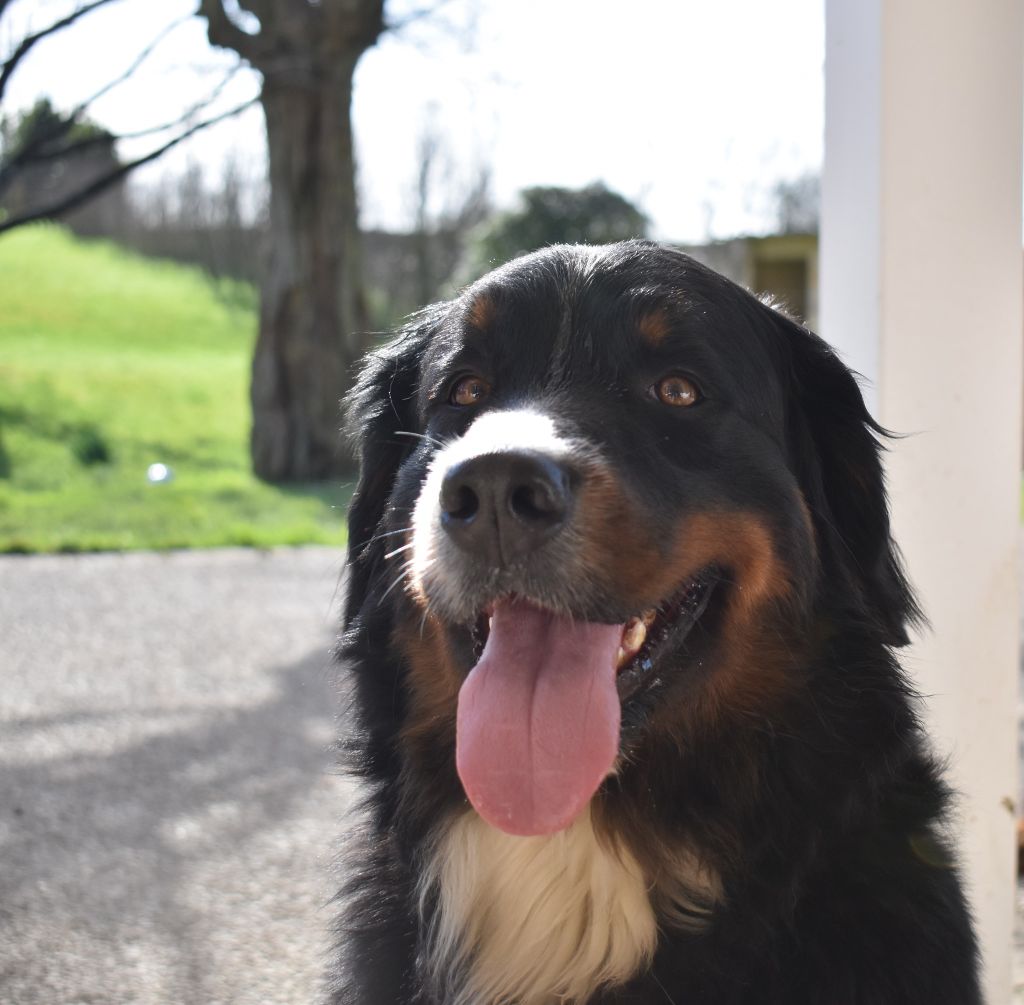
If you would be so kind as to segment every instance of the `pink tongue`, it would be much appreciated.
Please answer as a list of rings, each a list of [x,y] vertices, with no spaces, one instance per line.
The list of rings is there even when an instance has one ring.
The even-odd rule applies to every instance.
[[[501,601],[494,609],[488,640],[480,660],[461,687],[458,704],[456,763],[465,791],[478,813],[495,827],[515,835],[549,834],[567,826],[583,809],[613,765],[619,745],[620,705],[616,687],[615,661],[623,626],[572,621],[520,601]]]

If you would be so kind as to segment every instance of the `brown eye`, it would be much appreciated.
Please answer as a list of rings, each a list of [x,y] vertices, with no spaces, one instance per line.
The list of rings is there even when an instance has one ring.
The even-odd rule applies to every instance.
[[[700,393],[694,383],[686,377],[679,375],[673,375],[664,378],[655,385],[654,390],[658,398],[662,403],[675,407],[689,407],[700,401]]]
[[[449,396],[449,402],[454,405],[461,406],[469,406],[477,404],[487,397],[491,389],[489,384],[481,378],[474,376],[468,376],[460,379],[454,386]]]

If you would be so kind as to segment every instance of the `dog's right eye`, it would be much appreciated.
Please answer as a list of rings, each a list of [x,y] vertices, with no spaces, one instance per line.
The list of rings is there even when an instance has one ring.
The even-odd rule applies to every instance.
[[[662,403],[674,407],[690,407],[699,402],[702,396],[696,385],[687,377],[678,374],[674,374],[661,379],[652,389],[653,393]]]
[[[449,404],[462,407],[475,405],[479,403],[489,395],[491,388],[487,382],[479,377],[471,375],[462,378],[456,382],[449,395]]]

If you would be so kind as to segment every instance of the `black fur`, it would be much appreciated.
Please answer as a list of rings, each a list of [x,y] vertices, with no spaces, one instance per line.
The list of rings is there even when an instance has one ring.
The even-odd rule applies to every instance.
[[[405,743],[400,734],[413,712],[404,655],[395,640],[399,626],[422,616],[386,555],[407,526],[430,458],[473,419],[430,398],[456,353],[465,355],[467,306],[484,292],[499,319],[479,367],[487,366],[511,389],[501,403],[539,402],[601,448],[643,499],[637,518],[668,529],[681,513],[740,506],[767,520],[793,588],[787,599],[766,607],[752,632],[785,682],[783,696],[759,706],[756,695],[715,709],[701,698],[708,681],[692,673],[631,703],[623,718],[623,739],[635,756],[599,793],[604,822],[647,865],[674,842],[692,849],[721,877],[723,896],[706,929],[694,934],[663,927],[653,966],[622,986],[604,988],[590,1002],[731,1005],[976,1005],[980,1002],[972,927],[943,829],[949,796],[920,729],[913,694],[893,654],[918,612],[890,536],[878,435],[853,378],[824,341],[681,253],[642,241],[591,251],[557,247],[511,263],[451,303],[433,306],[366,361],[353,396],[349,420],[363,463],[350,517],[349,587],[341,652],[352,683],[351,759],[366,791],[366,823],[353,859],[339,931],[342,946],[332,999],[335,1005],[444,1005],[422,978],[422,922],[413,892],[426,839],[437,822],[466,805],[454,768],[451,730],[441,724],[431,745]],[[651,311],[666,317],[714,388],[704,412],[664,415],[635,394],[623,333]],[[714,665],[716,624],[712,620],[695,643]],[[666,728],[664,708],[680,708]]]

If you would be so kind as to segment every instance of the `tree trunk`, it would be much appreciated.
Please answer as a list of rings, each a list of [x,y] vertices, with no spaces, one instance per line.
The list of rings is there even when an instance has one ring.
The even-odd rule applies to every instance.
[[[269,481],[321,480],[343,473],[352,461],[340,435],[340,403],[351,380],[352,367],[363,348],[367,323],[362,281],[350,111],[352,75],[363,48],[302,72],[265,77],[263,96],[269,152],[270,206],[268,274],[261,291],[260,327],[254,358],[251,392],[253,420],[251,444],[254,473]]]
[[[253,361],[251,453],[255,474],[269,481],[322,480],[349,470],[352,461],[340,435],[340,403],[350,383],[353,364],[365,345],[366,320],[356,202],[350,111],[353,73],[358,60],[383,31],[383,0],[238,0],[199,0],[199,13],[207,19],[211,44],[233,49],[261,73],[269,159],[270,205],[268,274],[261,288],[260,328]],[[258,32],[243,31],[227,10],[232,6],[258,20]]]

